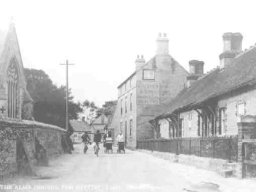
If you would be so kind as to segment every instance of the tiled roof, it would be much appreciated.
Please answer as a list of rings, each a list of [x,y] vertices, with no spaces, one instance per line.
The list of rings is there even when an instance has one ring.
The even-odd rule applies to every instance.
[[[150,64],[155,61],[155,56],[152,58],[147,62],[139,69],[134,71],[131,75],[120,84],[117,88],[119,88],[123,85],[137,73],[137,71],[141,70],[142,68]]]
[[[103,114],[101,115],[95,119],[92,123],[94,125],[106,125],[108,122],[108,118]]]
[[[70,120],[70,123],[74,131],[78,132],[91,131],[91,129],[89,125],[85,122],[76,120]]]
[[[201,78],[192,84],[190,88],[186,88],[183,90],[169,103],[164,108],[161,115],[158,115],[156,118],[164,117],[176,111],[195,106],[209,99],[216,97],[245,86],[256,83],[256,47],[252,47],[251,49],[244,52],[239,55],[234,59],[232,63],[223,69],[217,68],[205,75]]]

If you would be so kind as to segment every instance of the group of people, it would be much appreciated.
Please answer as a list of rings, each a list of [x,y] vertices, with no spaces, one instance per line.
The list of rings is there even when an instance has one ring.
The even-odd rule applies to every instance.
[[[97,131],[94,135],[94,140],[93,138],[94,146],[94,151],[97,156],[100,148],[99,149],[99,144],[102,140],[103,139],[103,145],[105,149],[105,153],[106,152],[110,150],[113,152],[112,146],[113,142],[111,131],[106,131],[106,132],[103,136],[103,138],[99,130],[97,130]],[[124,145],[124,137],[121,130],[116,139],[117,140],[118,148],[117,152],[121,153],[120,152],[122,151],[125,152]],[[84,147],[84,153],[86,153],[88,149],[88,144],[91,144],[90,137],[88,132],[85,132],[82,136],[82,140],[85,146]]]

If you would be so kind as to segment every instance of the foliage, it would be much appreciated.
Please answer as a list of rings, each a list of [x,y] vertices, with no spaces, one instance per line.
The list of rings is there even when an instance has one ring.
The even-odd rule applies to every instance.
[[[83,121],[85,121],[89,124],[91,124],[94,120],[95,119],[98,117],[98,108],[95,104],[94,102],[90,102],[89,100],[85,100],[82,104],[83,110],[82,117],[83,115]]]
[[[86,100],[82,103],[83,109],[82,117],[83,121],[85,121],[90,124],[98,117],[103,114],[108,117],[112,116],[114,112],[117,101],[106,101],[105,103],[101,108],[97,107],[93,101]]]
[[[108,117],[108,116],[112,116],[114,112],[117,102],[118,101],[106,101],[104,105],[102,105],[102,109],[101,107],[98,111],[99,114],[103,114]]]
[[[36,121],[45,122],[43,123],[53,124],[65,128],[65,107],[66,87],[64,86],[56,87],[58,86],[54,85],[49,77],[45,72],[41,70],[31,69],[24,69],[25,75],[27,82],[27,89],[31,96],[34,101],[34,117]],[[82,111],[79,103],[75,103],[71,94],[71,90],[69,90],[69,119],[78,119],[78,113]]]

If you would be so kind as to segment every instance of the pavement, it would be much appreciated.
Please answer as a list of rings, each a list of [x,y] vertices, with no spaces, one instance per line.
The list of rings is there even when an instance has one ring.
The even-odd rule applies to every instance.
[[[125,154],[116,154],[116,147],[113,154],[104,154],[102,145],[100,151],[98,158],[93,152],[93,147],[89,146],[87,153],[83,155],[83,144],[76,144],[74,154],[65,154],[59,157],[52,159],[48,167],[38,167],[36,170],[36,176],[30,177],[18,176],[14,178],[8,179],[0,183],[0,191],[14,192],[27,191],[43,192],[48,191],[59,191],[63,192],[67,191],[86,192],[146,192],[154,191],[161,192],[183,192],[185,191],[196,192],[256,192],[256,184],[255,180],[241,180],[233,178],[224,178],[213,172],[195,168],[195,167],[183,165],[154,157],[152,155],[140,152],[127,150]]]

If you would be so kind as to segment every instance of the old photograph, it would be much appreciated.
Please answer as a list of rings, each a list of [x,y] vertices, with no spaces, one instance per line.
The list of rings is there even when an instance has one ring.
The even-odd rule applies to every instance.
[[[243,192],[256,192],[256,40],[255,13],[256,3],[252,0],[217,0],[213,1],[197,0],[22,0],[0,0],[0,192]]]

